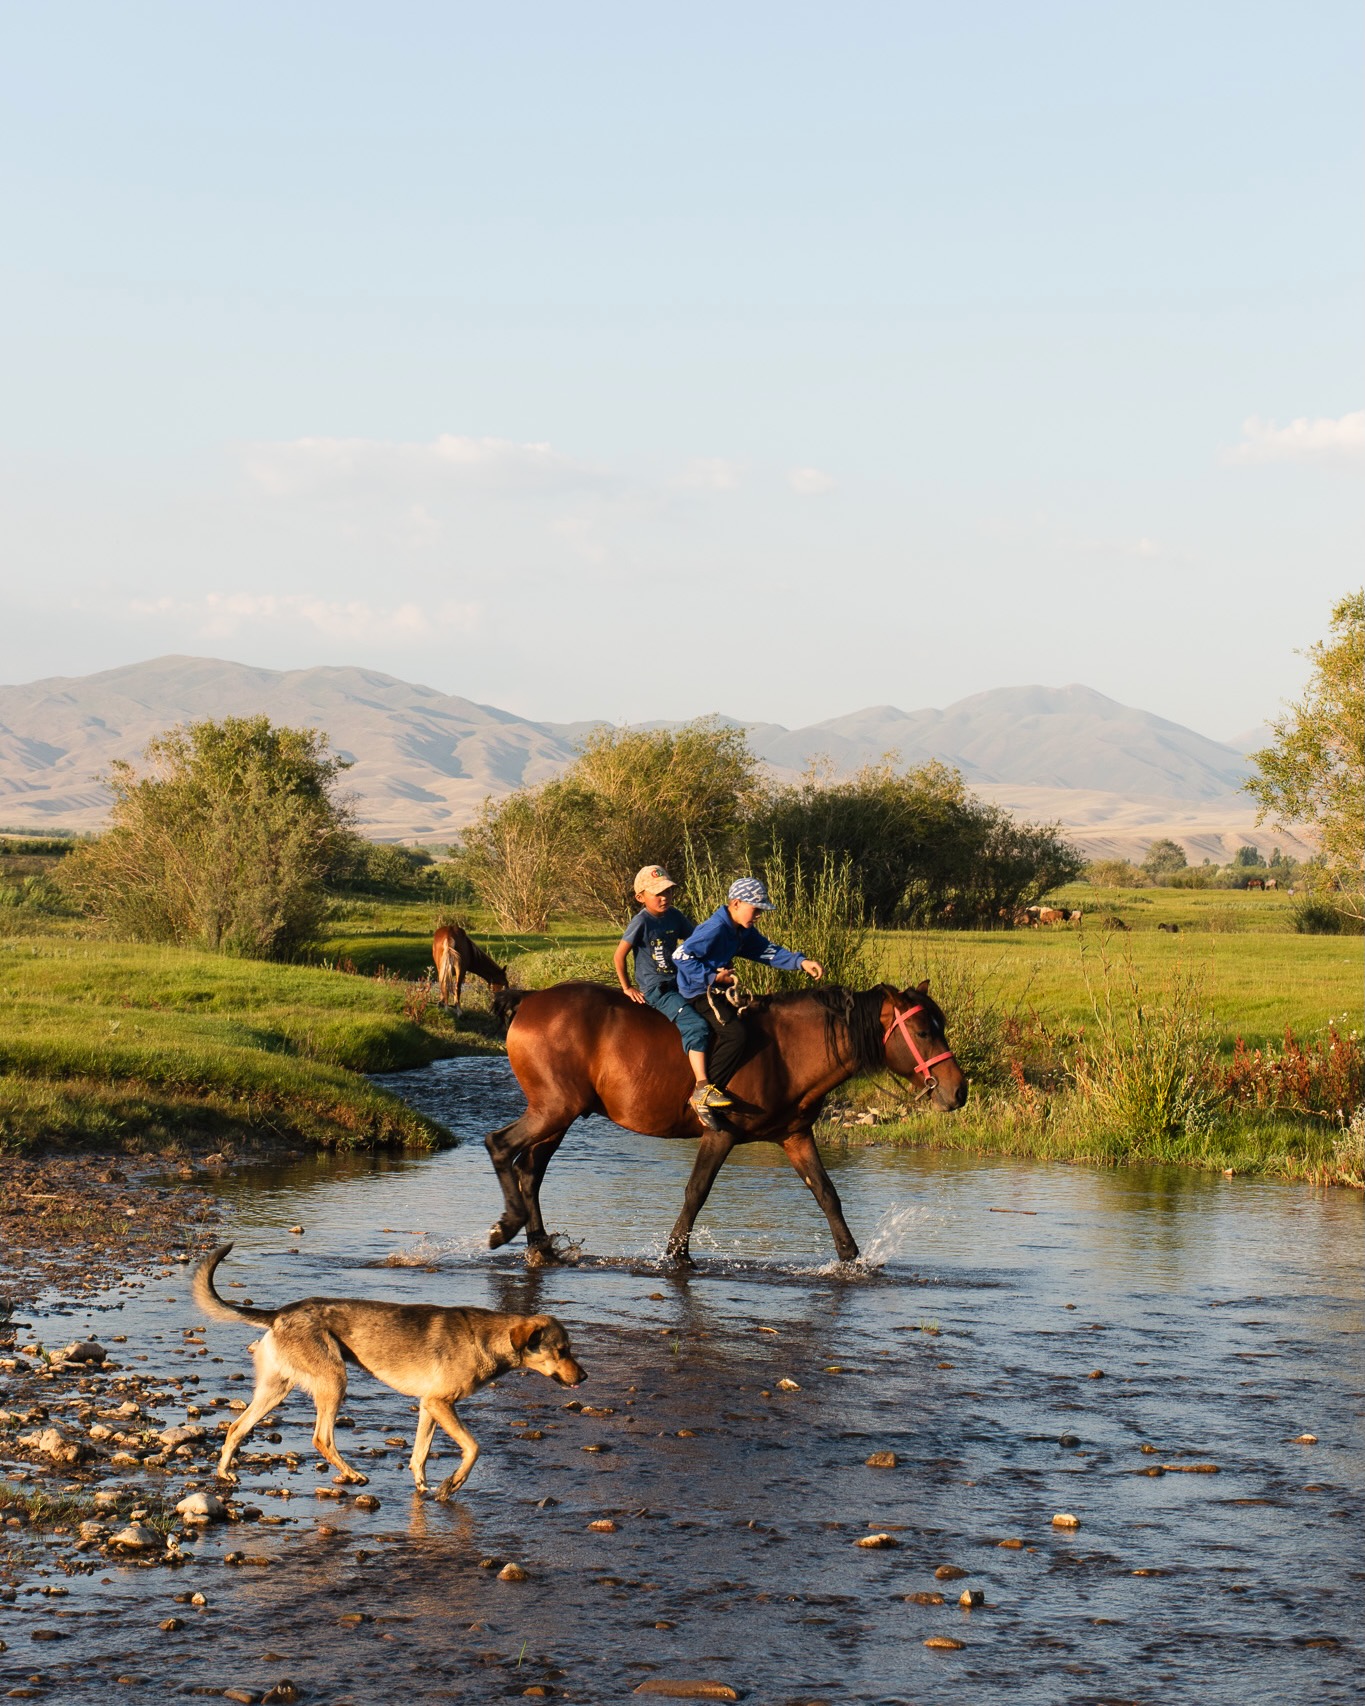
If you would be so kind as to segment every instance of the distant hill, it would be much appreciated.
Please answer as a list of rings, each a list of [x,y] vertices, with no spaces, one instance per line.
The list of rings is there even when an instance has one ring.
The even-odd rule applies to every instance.
[[[91,829],[103,823],[109,797],[96,778],[116,758],[136,759],[152,735],[186,719],[263,712],[276,722],[322,727],[353,767],[346,775],[364,829],[381,838],[442,840],[468,822],[484,797],[549,778],[572,761],[577,743],[595,722],[542,723],[374,671],[344,666],[273,672],[222,660],[170,656],[91,675],[0,687],[0,825]],[[904,766],[935,758],[959,768],[973,788],[1029,816],[1059,819],[1096,851],[1141,850],[1157,834],[1174,833],[1197,856],[1221,856],[1251,833],[1255,813],[1238,789],[1248,769],[1242,751],[1083,687],[1033,687],[1004,688],[972,696],[942,710],[872,707],[793,731],[777,724],[749,725],[753,748],[777,773],[794,776],[822,756],[842,775],[893,752]]]

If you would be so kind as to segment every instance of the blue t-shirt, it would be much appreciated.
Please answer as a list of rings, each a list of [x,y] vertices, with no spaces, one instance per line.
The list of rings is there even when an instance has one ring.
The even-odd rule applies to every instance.
[[[658,917],[642,909],[632,919],[623,933],[623,939],[634,951],[635,980],[641,991],[647,995],[676,987],[676,967],[673,961],[673,953],[678,944],[693,933],[694,926],[691,920],[677,908],[670,907]]]

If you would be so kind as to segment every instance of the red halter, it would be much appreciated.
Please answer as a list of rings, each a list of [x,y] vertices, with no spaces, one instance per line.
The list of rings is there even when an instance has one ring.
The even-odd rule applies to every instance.
[[[933,1077],[931,1068],[942,1061],[954,1059],[951,1049],[947,1049],[927,1059],[922,1054],[917,1041],[906,1023],[907,1019],[924,1010],[921,1004],[905,1010],[896,1009],[893,1002],[893,1017],[886,1030],[883,1041],[884,1047],[898,1028],[916,1063],[915,1071],[924,1075],[926,1093],[936,1087],[936,1081]]]

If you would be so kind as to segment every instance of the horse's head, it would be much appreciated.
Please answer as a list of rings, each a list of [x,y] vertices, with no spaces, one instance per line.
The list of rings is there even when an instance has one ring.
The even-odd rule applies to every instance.
[[[888,989],[883,1000],[882,1019],[886,1065],[897,1074],[914,1082],[922,1095],[930,1096],[931,1105],[942,1111],[955,1111],[965,1103],[968,1093],[966,1077],[947,1043],[945,1019],[941,1009],[929,994],[928,979],[903,991]]]

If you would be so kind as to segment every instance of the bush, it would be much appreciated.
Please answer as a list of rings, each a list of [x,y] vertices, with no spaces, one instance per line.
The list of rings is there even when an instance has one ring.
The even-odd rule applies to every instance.
[[[327,737],[317,731],[276,728],[264,716],[189,723],[151,741],[145,753],[150,773],[140,776],[129,763],[116,763],[107,779],[114,795],[110,830],[65,859],[59,873],[65,892],[115,935],[144,942],[169,942],[260,958],[288,958],[312,938],[325,908],[324,878],[336,856],[348,814],[333,792],[344,763],[329,754]]]
[[[1110,888],[1138,888],[1146,886],[1146,878],[1142,870],[1128,861],[1116,859],[1092,861],[1085,866],[1082,873],[1083,879],[1095,887]]]
[[[1154,878],[1163,878],[1167,875],[1187,869],[1187,859],[1184,849],[1169,838],[1159,838],[1150,845],[1141,867],[1148,876]]]
[[[1351,913],[1333,904],[1321,895],[1311,895],[1296,900],[1292,911],[1293,929],[1302,934],[1358,935],[1365,931],[1365,921]]]

